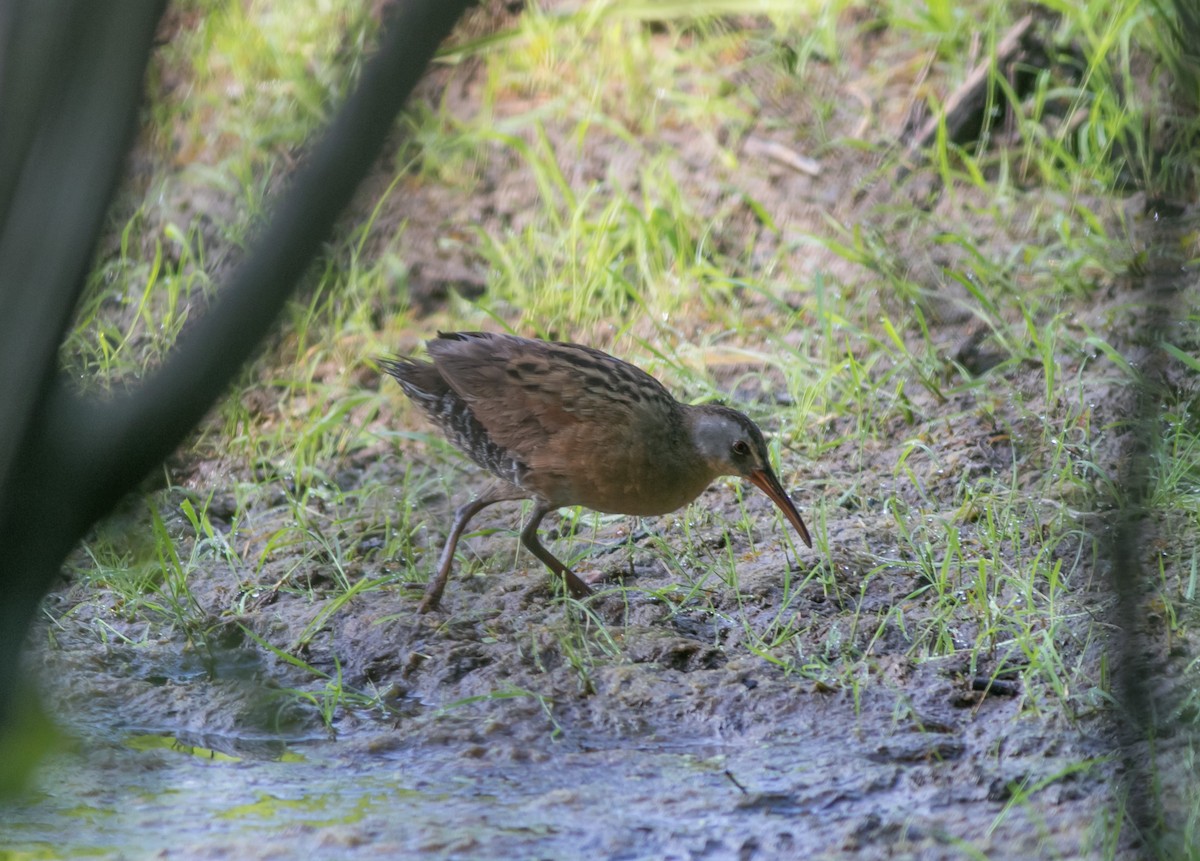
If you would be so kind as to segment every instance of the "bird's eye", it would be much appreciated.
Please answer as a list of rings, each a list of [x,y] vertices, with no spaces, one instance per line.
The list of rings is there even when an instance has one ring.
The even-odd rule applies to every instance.
[[[735,455],[743,457],[749,455],[750,449],[748,443],[743,440],[736,440],[732,446],[732,451]]]

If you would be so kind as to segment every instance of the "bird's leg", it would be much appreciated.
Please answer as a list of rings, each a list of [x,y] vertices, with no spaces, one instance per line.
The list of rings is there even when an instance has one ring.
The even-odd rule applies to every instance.
[[[542,519],[551,509],[544,503],[538,500],[533,514],[521,532],[521,540],[525,547],[564,581],[572,596],[578,600],[592,594],[591,588],[545,548],[538,539],[537,530]]]
[[[456,509],[449,534],[439,560],[437,573],[428,583],[424,596],[418,608],[418,612],[425,613],[438,608],[452,566],[457,544],[468,522],[481,510],[497,502],[525,498],[529,495],[509,483],[496,481],[489,485],[480,496]]]

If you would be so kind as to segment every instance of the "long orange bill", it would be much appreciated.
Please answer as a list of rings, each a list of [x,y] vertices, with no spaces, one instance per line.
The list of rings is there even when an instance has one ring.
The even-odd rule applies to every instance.
[[[804,543],[811,548],[812,542],[808,531],[799,513],[777,478],[770,470],[756,470],[748,476],[748,480],[758,487],[779,507],[794,526]]]

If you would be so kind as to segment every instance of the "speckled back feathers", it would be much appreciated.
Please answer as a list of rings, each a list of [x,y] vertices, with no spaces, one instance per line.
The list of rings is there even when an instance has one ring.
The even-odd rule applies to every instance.
[[[441,334],[426,345],[432,362],[398,359],[381,362],[407,393],[446,434],[449,440],[491,473],[557,504],[584,504],[604,510],[623,504],[616,495],[642,495],[654,507],[654,466],[660,450],[677,451],[686,434],[682,407],[658,381],[634,366],[592,348],[576,344],[536,341],[503,334],[463,332]]]

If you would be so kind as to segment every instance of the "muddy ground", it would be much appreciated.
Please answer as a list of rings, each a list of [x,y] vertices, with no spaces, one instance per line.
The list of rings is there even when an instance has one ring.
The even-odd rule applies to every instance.
[[[1022,676],[1030,657],[1000,643],[969,661],[979,620],[956,616],[955,654],[918,662],[912,636],[937,608],[901,558],[894,512],[932,523],[964,480],[1032,488],[1044,467],[1035,429],[1021,436],[1045,393],[1040,367],[1010,365],[994,383],[997,399],[985,412],[971,393],[940,402],[919,385],[905,388],[910,409],[889,438],[864,444],[834,418],[821,418],[823,439],[845,438],[809,462],[785,445],[782,478],[820,540],[816,552],[798,546],[770,503],[752,488],[720,481],[690,510],[658,519],[583,518],[577,530],[546,520],[547,544],[587,552],[578,569],[624,587],[588,602],[590,616],[557,600],[542,566],[515,548],[519,506],[500,505],[479,516],[438,614],[417,615],[420,586],[385,580],[402,568],[364,540],[348,579],[386,582],[335,607],[331,565],[310,547],[282,549],[236,571],[216,556],[188,584],[211,625],[201,645],[181,629],[126,615],[118,599],[69,581],[51,595],[30,657],[52,711],[84,738],[82,767],[54,773],[118,786],[137,770],[177,790],[213,772],[178,778],[165,751],[129,752],[127,734],[158,734],[245,758],[239,769],[274,768],[280,738],[321,768],[299,782],[262,771],[282,795],[390,775],[413,793],[331,827],[296,824],[215,837],[196,826],[183,841],[137,842],[131,857],[292,857],[303,852],[360,858],[393,850],[466,858],[1099,857],[1123,791],[1107,697],[1100,687],[1074,693],[1068,705]],[[819,177],[748,157],[733,171],[714,156],[719,136],[678,127],[659,143],[676,153],[667,166],[695,195],[718,243],[755,244],[767,261],[780,243],[830,232],[824,215],[869,223],[881,198],[904,207],[930,180],[880,190],[876,155],[832,144],[819,149]],[[374,235],[387,238],[406,222],[399,245],[412,273],[412,302],[430,316],[395,345],[403,353],[434,331],[449,290],[485,291],[488,274],[467,243],[443,241],[457,223],[513,231],[537,205],[538,186],[513,151],[495,147],[471,190],[416,182],[390,198]],[[484,481],[467,463],[388,431],[427,429],[393,391],[394,412],[367,428],[377,436],[329,469],[340,491],[405,485],[406,475],[429,475],[419,500],[387,495],[352,516],[366,520],[411,506],[418,569],[431,569],[453,507]],[[188,535],[181,499],[207,499],[219,528],[238,518],[243,560],[259,558],[253,535],[271,535],[290,514],[288,475],[268,475],[240,510],[233,487],[252,476],[216,452],[179,454],[156,502],[171,529]],[[1077,539],[1051,549],[1066,564],[1071,621],[1053,633],[1070,666],[1097,665],[1108,648],[1106,571],[1097,562],[1088,497],[1031,499],[1029,511],[1071,509],[1079,519]],[[819,86],[845,94],[835,115],[822,118],[828,142],[850,134],[879,142],[902,127],[910,80],[878,75],[881,58],[864,54],[841,80],[831,71]],[[1063,355],[1061,373],[1093,409],[1090,458],[1112,470],[1128,440],[1109,428],[1133,404],[1111,368],[1089,356]],[[582,187],[636,177],[639,154],[598,128],[579,148],[550,120],[546,137],[571,156],[571,183]],[[1102,276],[1072,313],[1136,351],[1140,281]],[[933,340],[952,352],[972,331],[937,273],[952,253],[912,238],[914,279],[928,272]],[[808,120],[805,88],[751,79],[734,82],[758,93],[759,116],[749,133],[797,146],[791,129]],[[256,644],[239,625],[355,690],[381,694],[387,708],[332,705],[332,740],[316,706],[283,693],[293,687],[321,698],[325,683]],[[787,260],[798,299],[817,275],[851,285],[866,281],[847,261],[805,242]],[[782,394],[768,369],[713,364],[709,371],[758,416]],[[424,93],[469,116],[479,87],[479,62],[440,71]],[[1187,643],[1151,648],[1170,678],[1192,654]],[[145,529],[144,505],[136,499],[101,530]],[[964,199],[933,196],[931,222],[964,218]],[[895,470],[904,442],[915,437],[931,454],[908,460],[919,486]],[[361,195],[358,217],[393,176],[387,157]],[[743,192],[772,212],[780,231],[767,230],[743,204]],[[1140,212],[1141,200],[1094,202],[1111,216]],[[761,639],[789,623],[802,631],[775,651]],[[851,504],[839,491],[854,482],[873,487],[865,505]],[[726,558],[736,560],[737,585],[712,574]],[[805,431],[768,422],[765,430],[794,439]],[[516,93],[497,118],[530,108]],[[370,370],[364,357],[363,386],[385,385]],[[1006,236],[980,240],[1003,255]],[[313,497],[317,518],[338,520]],[[127,804],[119,791],[101,803]],[[1135,844],[1123,833],[1118,855]]]

